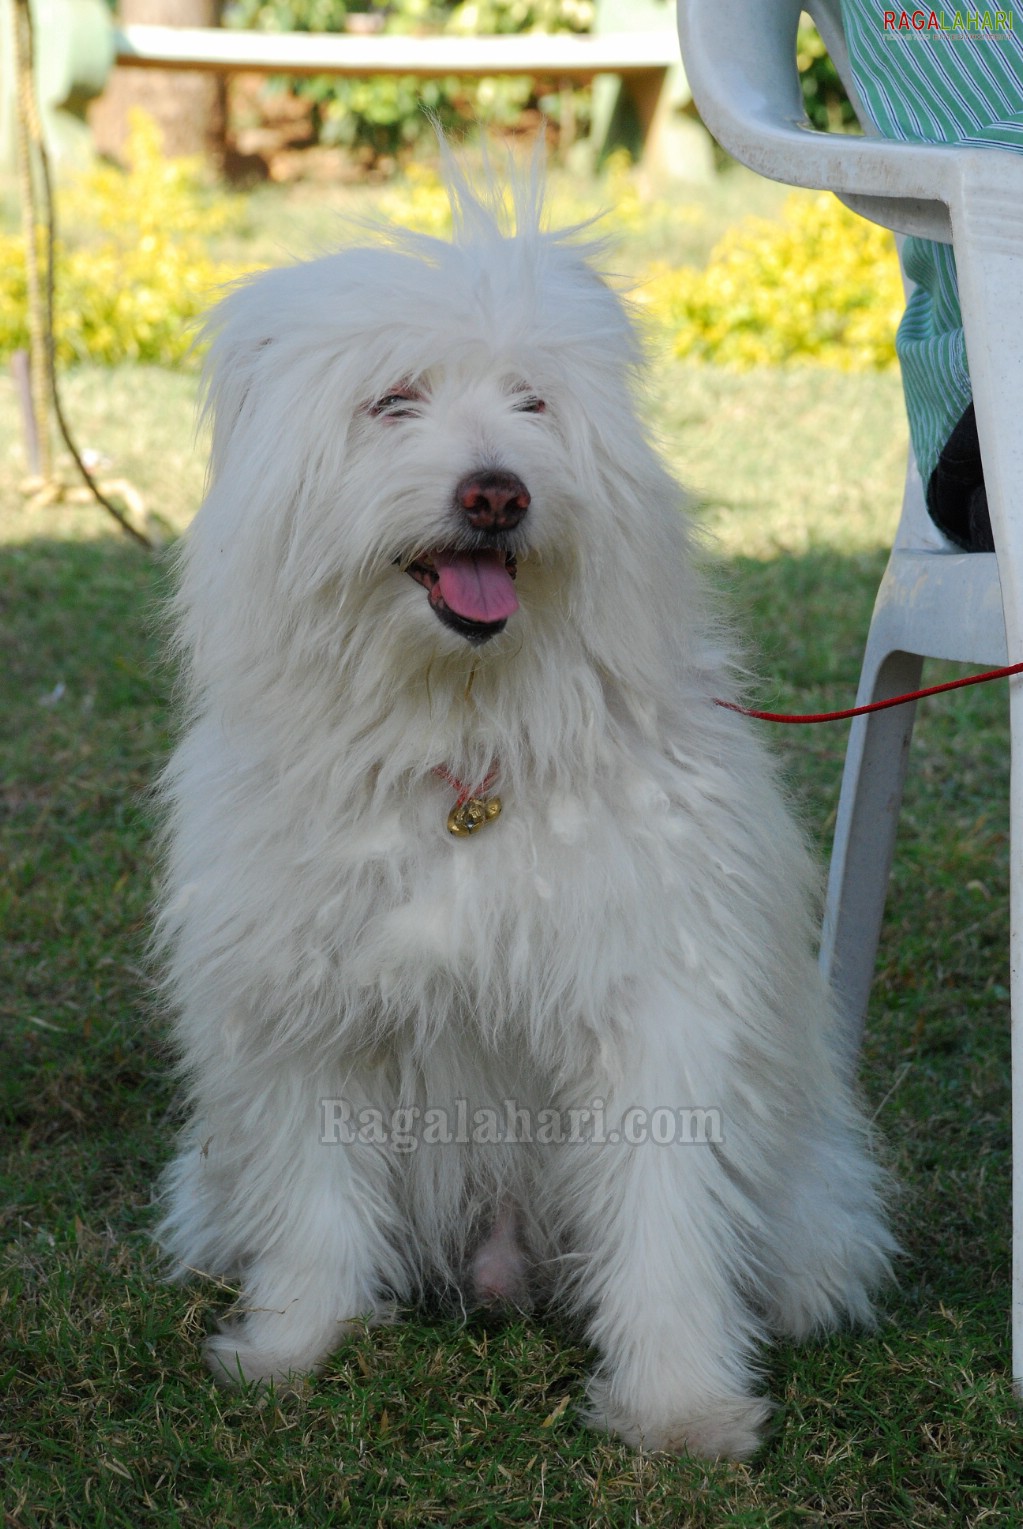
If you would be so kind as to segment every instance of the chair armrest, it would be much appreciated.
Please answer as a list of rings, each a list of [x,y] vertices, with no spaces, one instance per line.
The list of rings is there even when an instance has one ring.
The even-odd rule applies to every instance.
[[[952,242],[950,208],[960,206],[964,175],[1001,188],[1005,201],[1023,201],[1023,157],[1006,151],[911,143],[814,131],[805,116],[795,56],[795,38],[803,0],[677,0],[677,14],[683,61],[695,103],[707,128],[727,152],[762,175],[793,185],[831,190],[860,214],[897,232]],[[821,10],[826,32],[834,32],[837,7],[832,0],[808,0],[810,10]]]

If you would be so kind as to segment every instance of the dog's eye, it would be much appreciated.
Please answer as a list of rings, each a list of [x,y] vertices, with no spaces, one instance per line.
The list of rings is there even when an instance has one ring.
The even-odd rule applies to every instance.
[[[370,407],[369,411],[373,417],[385,417],[391,419],[409,417],[415,417],[419,412],[417,405],[421,402],[421,395],[412,390],[403,390],[387,394],[375,401]]]
[[[535,394],[527,394],[514,404],[516,412],[522,412],[538,414],[545,412],[547,403]]]

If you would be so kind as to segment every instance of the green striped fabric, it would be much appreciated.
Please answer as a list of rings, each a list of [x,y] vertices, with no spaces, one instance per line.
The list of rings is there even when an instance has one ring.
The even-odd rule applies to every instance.
[[[893,138],[1023,150],[1023,11],[943,8],[900,9],[867,0],[842,0],[841,8],[855,84],[866,111],[881,134]],[[907,275],[916,284],[897,335],[896,346],[901,366],[913,449],[925,485],[943,447],[972,398],[951,248],[914,238],[904,241],[903,260]]]

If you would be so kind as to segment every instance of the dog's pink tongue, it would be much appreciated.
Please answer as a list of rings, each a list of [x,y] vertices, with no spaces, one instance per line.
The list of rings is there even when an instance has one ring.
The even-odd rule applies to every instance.
[[[496,551],[475,553],[433,552],[432,559],[437,572],[440,592],[449,609],[468,620],[489,623],[505,619],[518,609],[519,604],[511,576],[506,567],[505,554]]]

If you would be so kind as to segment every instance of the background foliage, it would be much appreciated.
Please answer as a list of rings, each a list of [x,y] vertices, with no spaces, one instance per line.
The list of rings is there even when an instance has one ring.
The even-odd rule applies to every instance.
[[[847,130],[855,125],[855,114],[835,67],[816,28],[806,20],[799,27],[797,41],[797,61],[801,76],[805,111],[812,124],[820,130]]]
[[[752,217],[738,224],[715,248],[705,269],[659,269],[639,296],[670,337],[676,355],[746,369],[757,365],[809,361],[843,370],[876,370],[896,366],[894,335],[905,302],[892,234],[852,213],[832,195],[801,193],[789,197],[777,222]]]
[[[894,365],[894,332],[903,302],[892,236],[850,213],[831,196],[795,193],[777,218],[742,216],[699,266],[640,256],[629,277],[654,339],[681,357],[739,367],[804,360],[849,370],[880,369]],[[88,170],[61,200],[61,224],[68,232],[57,249],[57,349],[60,362],[88,359],[109,364],[127,360],[189,366],[196,362],[195,325],[221,285],[261,264],[244,238],[249,205],[243,198],[209,187],[197,162],[163,160],[153,124],[139,116],[130,141],[128,173],[103,163]],[[656,248],[655,232],[666,217],[664,204],[643,199],[625,158],[613,158],[599,192],[566,188],[558,198],[558,216],[564,223],[583,222],[606,206],[601,228],[635,252]],[[448,200],[435,170],[413,164],[382,193],[381,209],[389,219],[445,238],[450,228]],[[0,357],[27,343],[23,247],[17,235],[0,236]],[[701,204],[697,201],[673,206],[663,238],[679,249],[679,226],[702,219]],[[232,260],[210,255],[231,234],[237,253]]]
[[[375,154],[392,154],[417,140],[425,132],[424,107],[435,113],[446,126],[467,118],[483,118],[505,127],[515,122],[528,104],[540,105],[548,119],[560,121],[561,94],[538,94],[532,81],[520,78],[421,80],[391,76],[349,81],[323,76],[304,80],[277,80],[276,85],[314,103],[314,124],[321,142],[364,148]],[[342,32],[348,28],[382,30],[393,33],[446,32],[455,35],[486,35],[525,32],[587,32],[594,23],[594,0],[395,0],[384,9],[372,0],[232,0],[225,10],[225,25],[274,31]],[[813,125],[823,130],[848,130],[856,119],[839,76],[815,27],[805,19],[798,29],[797,51],[805,108]],[[574,125],[584,125],[589,116],[589,90],[582,88],[571,91]]]
[[[127,360],[173,365],[188,364],[194,340],[194,325],[218,285],[241,272],[210,256],[211,244],[240,219],[240,201],[206,187],[198,161],[164,159],[156,126],[142,114],[136,114],[127,151],[129,172],[99,161],[69,185],[59,198],[59,227],[63,229],[55,249],[57,360],[62,364],[86,359],[111,364]],[[24,242],[19,234],[0,235],[0,357],[28,344]]]
[[[397,76],[347,80],[323,76],[277,84],[312,102],[319,140],[390,156],[430,131],[423,109],[433,112],[446,127],[475,116],[506,127],[516,121],[529,104],[541,104],[548,118],[559,120],[560,96],[539,94],[531,79],[520,77],[424,80]],[[587,31],[593,19],[592,0],[395,0],[383,11],[369,0],[233,0],[225,12],[226,25],[266,30],[338,32],[361,26],[390,33],[445,32],[457,35],[502,34],[531,31]],[[573,92],[575,121],[585,120],[586,92]]]

